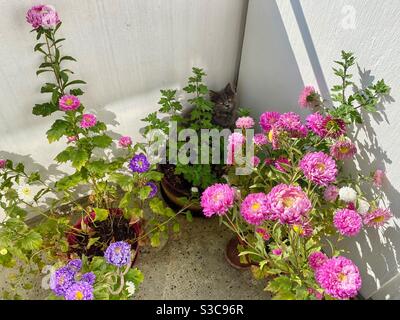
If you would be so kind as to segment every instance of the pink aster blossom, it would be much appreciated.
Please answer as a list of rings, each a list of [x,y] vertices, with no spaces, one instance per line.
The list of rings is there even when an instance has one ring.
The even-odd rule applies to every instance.
[[[67,143],[69,144],[77,141],[78,139],[78,137],[76,136],[71,136],[67,137]]]
[[[267,133],[271,130],[273,126],[279,119],[281,115],[280,113],[276,112],[266,112],[262,114],[260,118],[260,125],[263,130]]]
[[[393,216],[389,209],[378,209],[370,213],[367,213],[364,218],[364,224],[370,227],[381,227],[385,225]]]
[[[308,258],[308,263],[311,269],[316,270],[322,266],[328,259],[328,258],[324,253],[320,252],[313,252],[315,253],[311,253]]]
[[[124,136],[119,139],[119,146],[123,148],[127,148],[132,145],[132,141],[131,137],[128,136]]]
[[[278,248],[277,249],[273,249],[272,251],[272,255],[273,254],[277,256],[281,256],[282,254],[282,249]]]
[[[60,110],[65,111],[73,111],[77,110],[80,106],[81,105],[80,101],[76,96],[70,95],[64,95],[59,101],[59,106]]]
[[[249,194],[242,202],[240,210],[241,214],[246,221],[250,224],[255,225],[259,225],[267,219],[268,217],[267,195],[263,193],[258,193],[254,194]]]
[[[358,235],[361,230],[363,225],[361,216],[354,210],[343,209],[336,212],[333,219],[334,225],[341,235],[349,237],[353,237]]]
[[[383,182],[385,177],[385,172],[383,170],[379,170],[378,168],[374,174],[373,179],[375,188],[376,187],[381,188],[383,186]]]
[[[233,207],[235,198],[235,190],[226,184],[215,184],[215,185],[208,187],[203,193],[201,197],[201,205],[203,209],[203,212],[206,217],[212,217],[213,215],[217,215],[221,216],[224,215]]]
[[[27,22],[35,29],[42,27],[45,29],[54,29],[60,21],[58,14],[53,6],[47,5],[38,5],[32,7],[27,13],[26,18]]]
[[[302,222],[302,218],[306,217],[312,206],[310,201],[307,196],[303,191],[301,187],[283,184],[280,184],[273,188],[268,195],[267,199],[269,211],[269,215],[268,220],[275,220],[279,219],[282,224],[298,224]]]
[[[277,130],[286,132],[291,136],[289,137],[298,138],[303,138],[307,136],[308,132],[307,128],[301,123],[301,120],[300,115],[297,114],[292,112],[282,114],[274,126]]]
[[[268,144],[268,139],[265,134],[257,134],[255,135],[253,140],[256,146],[260,147]]]
[[[240,129],[250,129],[254,127],[255,123],[254,119],[250,117],[240,117],[236,122],[236,127]]]
[[[314,230],[310,222],[309,221],[305,221],[297,224],[294,224],[293,227],[294,231],[299,234],[300,237],[304,238],[308,238],[312,236],[314,231]]]
[[[0,159],[0,169],[4,169],[6,166],[6,160],[2,159]]]
[[[230,165],[234,165],[235,161],[235,154],[240,151],[241,151],[242,146],[245,144],[246,140],[245,136],[241,133],[235,132],[233,134],[229,136],[228,143],[228,153],[227,164]]]
[[[264,160],[264,162],[266,166],[269,166],[274,165],[275,161],[274,159],[268,158]]]
[[[290,166],[290,160],[284,157],[281,157],[274,162],[274,167],[279,171],[284,173],[287,172],[287,167]]]
[[[258,165],[259,165],[261,161],[259,157],[255,156],[254,155],[251,159],[251,163],[254,168],[258,167]]]
[[[306,118],[306,124],[307,128],[315,134],[321,137],[321,138],[324,137],[324,133],[323,126],[324,117],[319,113],[318,112],[310,115]]]
[[[324,192],[324,199],[329,202],[335,202],[337,199],[339,195],[339,190],[336,186],[332,185],[331,185],[327,187]]]
[[[256,233],[260,234],[262,236],[263,240],[268,241],[271,239],[271,235],[263,228],[257,228],[256,231]]]
[[[350,141],[346,139],[347,140],[340,140],[334,143],[330,149],[330,154],[337,160],[347,160],[352,159],[357,152],[357,149],[355,145]]]
[[[327,137],[336,139],[345,134],[346,132],[346,126],[345,122],[341,119],[336,119],[329,115],[323,120],[322,125],[322,131],[323,137]]]
[[[355,264],[350,260],[344,257],[339,256],[328,260],[322,266],[316,270],[315,275],[316,280],[321,287],[326,293],[334,298],[343,300],[352,298],[356,296],[361,288],[362,282],[359,270]]]
[[[84,129],[87,129],[92,127],[96,125],[97,123],[97,119],[95,115],[91,114],[84,114],[80,123],[80,127]]]
[[[303,108],[313,108],[319,106],[321,103],[320,95],[318,94],[313,86],[306,86],[301,93],[298,101],[299,105]]]
[[[331,157],[323,152],[315,152],[306,154],[300,162],[300,167],[304,174],[307,179],[313,182],[318,185],[323,186],[327,186],[335,181],[338,171],[335,160]]]

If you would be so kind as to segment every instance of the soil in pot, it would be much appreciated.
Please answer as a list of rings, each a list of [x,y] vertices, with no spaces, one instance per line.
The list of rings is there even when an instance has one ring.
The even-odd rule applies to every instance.
[[[121,241],[125,241],[131,244],[132,250],[136,251],[135,262],[138,255],[139,249],[140,223],[130,225],[130,221],[124,218],[122,209],[110,209],[110,213],[106,221],[93,223],[94,215],[91,218],[87,217],[84,220],[89,232],[79,232],[78,230],[82,230],[82,218],[74,225],[75,231],[68,234],[67,237],[69,245],[70,254],[76,254],[79,256],[86,255],[89,259],[95,256],[104,256],[104,252],[111,243]],[[90,244],[91,239],[95,239],[100,238],[96,242]]]

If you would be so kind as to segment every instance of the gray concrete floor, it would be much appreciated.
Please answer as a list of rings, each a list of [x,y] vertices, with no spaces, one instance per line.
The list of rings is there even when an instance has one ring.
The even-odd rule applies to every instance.
[[[258,300],[270,298],[269,294],[263,291],[266,282],[254,280],[250,271],[240,271],[233,268],[225,261],[224,252],[226,244],[233,235],[223,226],[219,226],[218,219],[211,219],[196,218],[190,223],[181,218],[181,234],[178,239],[170,239],[161,249],[142,248],[137,266],[144,274],[145,279],[134,299],[144,300],[148,299],[157,300],[188,300],[192,299],[209,300],[217,299],[228,300],[244,300],[251,299]],[[20,293],[23,299],[44,299],[49,293],[40,288],[41,279],[29,279],[35,289]],[[6,271],[0,268],[0,287],[7,288],[7,274],[14,271]]]

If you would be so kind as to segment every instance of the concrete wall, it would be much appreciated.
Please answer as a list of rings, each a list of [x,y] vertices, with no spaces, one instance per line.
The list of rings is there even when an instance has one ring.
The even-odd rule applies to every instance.
[[[396,0],[317,0],[250,0],[239,81],[239,90],[241,105],[252,107],[256,116],[267,110],[290,111],[299,111],[297,104],[298,95],[304,85],[313,84],[326,96],[329,88],[338,81],[331,74],[332,61],[339,59],[341,50],[354,51],[359,59],[359,64],[366,68],[359,70],[355,69],[356,79],[361,75],[363,85],[368,84],[374,78],[385,78],[393,88],[392,95],[394,100],[384,109],[384,114],[366,117],[367,130],[357,129],[357,138],[361,151],[358,157],[359,168],[368,173],[378,167],[386,170],[389,179],[385,186],[387,200],[396,217],[391,226],[385,230],[365,232],[355,240],[348,241],[345,246],[352,251],[351,256],[359,266],[363,274],[364,282],[362,292],[365,298],[382,299],[400,299],[400,239],[399,232],[400,212],[400,170],[398,165],[400,161],[399,144],[400,124],[399,92],[400,78],[400,2]]]
[[[59,11],[63,24],[60,35],[68,39],[63,46],[63,53],[74,56],[79,62],[70,65],[78,77],[88,83],[83,102],[88,109],[95,112],[101,120],[113,125],[110,129],[122,134],[138,137],[138,131],[142,124],[140,119],[158,108],[159,90],[165,88],[180,88],[185,84],[193,66],[203,67],[209,75],[207,82],[210,88],[219,90],[237,77],[247,0],[73,0],[51,0],[51,4]],[[45,135],[54,118],[41,119],[32,115],[31,110],[35,103],[45,102],[46,98],[39,93],[41,85],[48,79],[41,75],[38,80],[35,73],[42,57],[33,53],[35,39],[30,27],[25,21],[26,11],[34,4],[38,4],[43,1],[12,1],[0,0],[0,11],[2,15],[0,26],[0,156],[25,161],[28,165],[34,162],[44,170],[48,167],[64,143],[48,145]],[[52,165],[51,170],[57,172]]]

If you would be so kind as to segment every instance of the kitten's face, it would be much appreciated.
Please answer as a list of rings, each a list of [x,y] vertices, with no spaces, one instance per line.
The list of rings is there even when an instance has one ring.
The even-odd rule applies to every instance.
[[[236,105],[236,99],[237,95],[235,91],[229,83],[226,88],[223,90],[219,92],[210,91],[210,99],[215,105],[215,110],[221,112],[227,112],[225,113],[231,112],[235,109]]]

